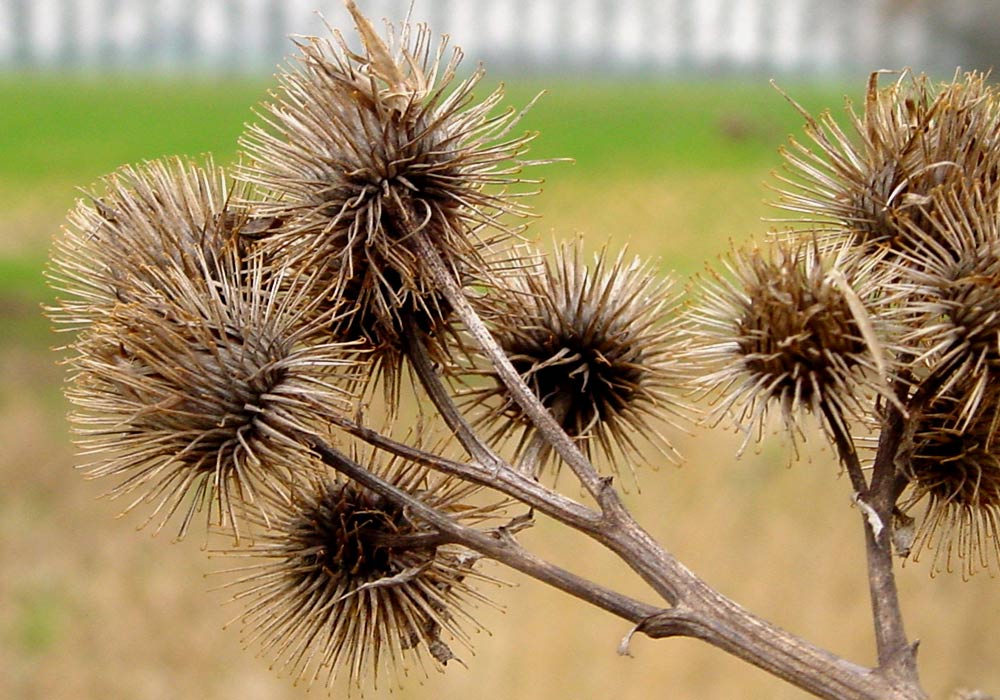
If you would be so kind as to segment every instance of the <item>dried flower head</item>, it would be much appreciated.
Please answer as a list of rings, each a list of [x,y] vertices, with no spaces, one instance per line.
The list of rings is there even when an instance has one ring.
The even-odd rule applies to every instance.
[[[926,231],[911,225],[910,246],[892,261],[893,273],[886,288],[886,312],[892,314],[903,329],[898,344],[907,353],[910,371],[919,378],[934,375],[939,397],[951,396],[955,386],[963,387],[962,397],[955,408],[964,422],[973,420],[990,388],[996,381],[1000,364],[1000,217],[995,204],[978,189],[956,188],[934,192],[924,218]]]
[[[784,425],[794,441],[802,432],[798,420],[808,412],[818,417],[827,428],[843,429],[846,417],[864,415],[864,400],[882,389],[885,369],[879,339],[879,328],[864,308],[865,289],[876,259],[859,260],[845,247],[836,255],[821,252],[811,239],[778,238],[766,245],[734,250],[724,264],[731,280],[714,271],[701,283],[701,299],[689,314],[694,324],[691,356],[704,370],[695,382],[717,403],[709,416],[715,423],[730,414],[749,439],[761,439],[768,407],[779,404]]]
[[[906,512],[924,505],[923,514],[917,527],[913,548],[915,561],[923,549],[933,552],[932,573],[960,566],[964,577],[982,569],[995,570],[1000,561],[1000,447],[997,441],[999,395],[994,387],[972,422],[961,416],[961,402],[949,397],[938,398],[916,418],[912,448],[904,472],[910,480],[910,494],[901,507]]]
[[[877,243],[897,249],[914,229],[900,222],[912,218],[922,225],[923,206],[934,189],[975,182],[994,201],[1000,187],[1000,110],[996,91],[981,73],[971,72],[962,78],[936,87],[925,74],[914,76],[905,70],[894,83],[881,89],[878,84],[879,73],[871,74],[862,115],[857,114],[848,102],[847,111],[854,135],[846,134],[828,112],[815,119],[799,107],[807,120],[806,133],[815,146],[811,147],[793,140],[783,154],[789,175],[780,178],[778,207],[798,214],[795,222],[808,224],[813,230],[830,232],[838,242],[849,236],[862,245]]]
[[[595,256],[592,265],[586,263],[581,242],[563,244],[548,261],[538,266],[519,265],[493,315],[494,336],[524,380],[570,436],[578,440],[586,453],[613,457],[619,452],[636,459],[641,453],[634,439],[638,436],[672,459],[676,453],[661,432],[664,426],[686,410],[678,395],[683,382],[679,357],[683,336],[673,315],[679,302],[669,280],[656,277],[650,265],[628,257],[624,249],[612,260],[605,249]],[[467,401],[485,407],[479,421],[492,427],[491,434],[498,441],[520,428],[519,454],[541,437],[490,369],[480,371],[493,379],[487,385],[468,390]],[[537,466],[545,463],[549,450],[542,446]]]
[[[49,274],[52,286],[65,295],[49,313],[51,318],[65,328],[79,331],[106,317],[119,303],[142,303],[141,291],[155,283],[156,271],[169,266],[197,277],[203,273],[199,259],[213,260],[247,220],[230,202],[231,194],[224,172],[209,159],[203,164],[179,158],[172,158],[123,167],[102,180],[102,191],[91,194],[70,212],[63,236],[56,239]]]
[[[484,270],[483,252],[514,234],[500,218],[505,214],[523,215],[526,211],[506,191],[526,163],[520,159],[532,135],[507,138],[519,115],[511,110],[493,114],[504,93],[499,88],[480,103],[473,103],[473,90],[484,75],[481,69],[451,88],[462,53],[456,48],[446,61],[447,40],[434,47],[429,29],[404,24],[384,41],[349,1],[364,48],[363,55],[354,54],[339,35],[335,42],[313,37],[302,42],[290,68],[278,74],[281,90],[274,102],[264,105],[266,125],[251,126],[240,142],[251,158],[238,170],[238,177],[259,186],[261,197],[253,203],[260,214],[283,223],[259,241],[278,266],[319,272],[323,295],[342,304],[346,313],[335,330],[342,340],[366,339],[376,351],[397,345],[404,315],[417,315],[428,330],[436,329],[451,310],[438,295],[416,241],[418,237],[432,245],[461,283]]]
[[[280,672],[310,684],[321,678],[328,686],[341,674],[346,674],[353,685],[376,685],[385,672],[400,678],[413,660],[426,672],[425,660],[428,656],[441,667],[455,658],[444,638],[470,645],[462,623],[477,625],[466,609],[470,603],[486,601],[471,583],[494,580],[473,569],[477,556],[449,542],[409,512],[354,483],[338,479],[316,483],[311,489],[298,489],[291,503],[284,504],[269,530],[248,549],[230,551],[232,555],[253,557],[262,561],[235,570],[236,599],[248,605],[241,617],[246,643],[258,643]],[[364,461],[371,470],[392,485],[419,497],[424,503],[470,526],[499,515],[496,505],[473,505],[474,487],[394,459],[387,461],[373,454]]]
[[[72,416],[85,454],[95,458],[86,467],[89,476],[119,478],[109,495],[134,498],[125,511],[145,502],[154,504],[148,521],[159,518],[158,530],[179,511],[183,513],[178,537],[184,537],[196,512],[207,509],[207,521],[230,527],[239,538],[239,514],[256,511],[267,522],[266,500],[287,498],[292,484],[319,465],[302,444],[301,436],[318,434],[330,412],[347,410],[346,394],[336,386],[347,362],[343,346],[316,339],[317,326],[303,323],[307,302],[279,277],[267,276],[258,259],[243,260],[232,248],[210,260],[196,250],[184,265],[167,261],[134,280],[138,301],[115,305],[76,342],[70,364],[75,371],[66,394],[80,409]]]

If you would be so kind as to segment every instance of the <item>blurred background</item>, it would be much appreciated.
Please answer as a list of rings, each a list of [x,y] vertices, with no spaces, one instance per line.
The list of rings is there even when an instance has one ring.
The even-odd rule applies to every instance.
[[[922,70],[989,65],[999,40],[994,31],[1000,8],[972,0],[653,0],[416,0],[370,0],[358,3],[370,16],[397,20],[407,15],[454,37],[475,61],[483,60],[494,68],[549,73],[585,70],[592,74],[698,75],[739,72],[840,73],[849,70],[917,63]],[[334,27],[344,27],[348,15],[338,0],[3,0],[0,4],[0,65],[15,69],[51,69],[98,73],[111,70],[264,74],[288,52],[287,35],[322,32],[324,19]]]
[[[225,623],[239,612],[208,573],[227,564],[205,556],[197,535],[180,545],[135,529],[140,517],[114,518],[120,505],[97,498],[108,485],[86,481],[75,471],[53,335],[39,308],[51,295],[42,276],[47,250],[79,192],[122,163],[211,151],[222,164],[234,159],[239,135],[272,84],[274,68],[293,49],[288,34],[327,33],[324,22],[350,35],[352,27],[339,3],[316,0],[0,0],[0,481],[0,697],[22,699],[159,698],[302,699],[307,691],[273,675]],[[606,243],[656,258],[681,284],[734,242],[765,232],[778,147],[801,129],[803,118],[767,83],[771,77],[813,113],[828,108],[841,115],[845,97],[859,99],[870,71],[908,67],[947,79],[957,69],[991,69],[1000,48],[1000,4],[956,0],[415,0],[410,12],[465,49],[467,69],[482,61],[490,71],[479,96],[503,81],[511,104],[521,107],[542,89],[548,91],[521,124],[540,133],[531,156],[575,159],[538,169],[545,182],[532,232],[543,240],[581,234],[594,249]],[[796,464],[777,441],[735,460],[737,438],[722,431],[674,438],[688,463],[643,470],[627,497],[648,529],[711,583],[758,614],[862,664],[874,662],[859,519],[849,505],[850,489],[821,440],[807,444]],[[631,659],[614,653],[628,625],[495,566],[491,572],[515,585],[493,592],[500,609],[482,608],[477,615],[488,632],[475,635],[475,652],[460,653],[466,663],[425,679],[419,670],[369,697],[570,699],[607,698],[802,698],[803,694],[696,641],[633,639]],[[965,583],[958,575],[929,578],[927,564],[908,563],[899,574],[909,634],[922,640],[920,656],[924,685],[936,699],[968,686],[1000,694],[1000,666],[997,662],[997,582],[984,573]],[[544,522],[522,536],[525,543],[577,571],[647,599],[648,595],[611,557]],[[357,0],[369,16],[400,21],[410,8],[406,1]]]

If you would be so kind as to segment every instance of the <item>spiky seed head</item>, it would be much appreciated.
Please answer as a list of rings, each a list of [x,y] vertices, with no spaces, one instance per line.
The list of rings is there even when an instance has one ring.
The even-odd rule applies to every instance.
[[[202,274],[199,259],[213,260],[248,219],[231,201],[232,194],[223,171],[210,158],[201,163],[176,157],[123,167],[103,179],[100,186],[70,212],[62,235],[55,240],[49,271],[50,283],[62,296],[48,314],[61,328],[80,331],[103,319],[120,303],[144,303],[139,290],[148,288],[156,275],[152,273],[167,266],[188,271],[194,278]]]
[[[769,407],[779,406],[785,428],[794,441],[803,434],[800,423],[804,414],[813,414],[827,427],[845,428],[847,417],[865,415],[864,403],[872,394],[884,391],[885,358],[880,343],[882,333],[877,320],[866,312],[865,299],[875,260],[856,258],[846,246],[837,255],[822,252],[811,238],[777,238],[769,243],[734,250],[723,263],[728,275],[713,271],[700,280],[700,295],[688,315],[693,324],[690,357],[701,368],[695,381],[715,405],[708,416],[713,425],[729,415],[749,440],[761,438]]]
[[[251,158],[238,169],[238,177],[261,188],[253,205],[264,217],[273,217],[283,225],[258,241],[278,265],[320,272],[324,295],[346,303],[347,313],[336,330],[344,340],[366,339],[375,349],[398,346],[402,316],[415,313],[429,329],[437,326],[449,314],[414,243],[414,235],[426,236],[461,283],[484,268],[484,251],[508,241],[514,233],[502,215],[524,215],[526,211],[506,189],[518,182],[530,136],[507,137],[520,115],[511,110],[494,113],[504,94],[500,88],[476,104],[472,92],[483,76],[481,69],[454,85],[461,52],[455,48],[449,58],[446,39],[435,46],[428,28],[403,25],[383,40],[351,4],[363,43],[363,56],[351,52],[339,35],[335,41],[313,37],[299,43],[300,52],[278,76],[281,88],[274,101],[264,105],[264,125],[251,126],[240,142]]]
[[[806,133],[813,146],[793,140],[783,152],[788,174],[779,178],[777,206],[795,214],[789,220],[829,234],[836,243],[850,236],[860,245],[881,244],[894,249],[905,243],[913,229],[902,222],[914,219],[919,227],[924,223],[922,207],[935,189],[975,183],[995,202],[1000,186],[1000,107],[996,90],[981,73],[973,72],[938,87],[925,75],[913,75],[905,70],[891,86],[879,87],[880,72],[871,74],[862,115],[858,115],[848,102],[847,109],[851,133],[844,130],[828,112],[815,119],[799,107],[807,120]]]
[[[79,408],[72,416],[84,454],[93,459],[84,467],[90,476],[118,479],[109,495],[132,499],[126,511],[142,503],[153,504],[147,522],[158,519],[157,532],[178,512],[182,514],[178,537],[184,537],[196,513],[206,509],[208,522],[230,528],[239,539],[240,515],[254,511],[266,522],[268,500],[287,498],[292,484],[320,466],[302,445],[302,437],[322,433],[329,412],[349,410],[339,375],[353,368],[342,345],[318,340],[316,326],[302,323],[305,301],[278,278],[267,274],[257,258],[245,260],[231,248],[210,260],[196,250],[184,266],[166,259],[161,267],[144,271],[144,284],[134,280],[138,302],[118,304],[80,336],[68,364],[74,372],[66,394]],[[200,267],[200,274],[193,274],[187,263]]]
[[[922,551],[930,551],[932,555],[931,573],[960,568],[964,577],[982,570],[996,571],[1000,561],[1000,446],[998,442],[998,393],[994,386],[971,422],[962,415],[961,386],[952,395],[934,400],[926,410],[916,417],[911,451],[905,463],[905,473],[910,481],[910,492],[901,505],[903,511],[922,510],[913,545],[913,558],[918,559]]]
[[[440,537],[438,533],[404,509],[352,482],[332,478],[298,490],[290,502],[280,504],[280,512],[269,528],[250,548],[231,551],[232,555],[254,557],[256,563],[234,570],[235,600],[247,602],[241,618],[246,643],[260,646],[280,673],[310,684],[318,680],[330,686],[338,676],[347,676],[353,686],[377,686],[384,673],[400,678],[414,662],[426,672],[426,660],[439,667],[456,658],[447,643],[453,640],[468,648],[469,638],[462,625],[478,626],[468,611],[468,605],[486,600],[473,584],[494,580],[473,568],[478,557]],[[381,478],[464,524],[474,525],[499,515],[497,504],[476,504],[473,487],[407,464],[372,454],[363,463]]]
[[[908,357],[908,370],[918,379],[934,374],[939,397],[952,396],[956,386],[963,386],[964,392],[956,407],[964,421],[973,420],[1000,371],[1000,267],[1000,221],[996,206],[980,189],[957,188],[936,191],[930,198],[924,219],[926,230],[911,226],[910,244],[891,262],[892,273],[885,289],[884,313],[895,318],[902,330],[898,343]]]
[[[570,436],[591,456],[600,455],[615,463],[619,454],[635,459],[641,456],[640,444],[648,442],[672,459],[677,455],[663,434],[664,425],[681,416],[686,408],[679,396],[683,381],[679,357],[683,339],[674,316],[679,296],[671,291],[672,281],[656,276],[651,266],[623,250],[614,258],[604,249],[588,264],[580,241],[562,244],[550,259],[536,266],[522,263],[512,266],[512,274],[492,316],[495,337],[525,381]],[[483,409],[479,419],[498,442],[520,428],[519,454],[524,452],[539,435],[497,376],[486,368],[490,381],[468,392],[467,400]],[[544,464],[550,452],[542,448],[538,465]]]

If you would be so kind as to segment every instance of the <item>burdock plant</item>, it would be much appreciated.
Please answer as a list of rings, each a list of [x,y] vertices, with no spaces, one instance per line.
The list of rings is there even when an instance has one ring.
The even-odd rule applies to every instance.
[[[162,526],[178,517],[182,536],[203,519],[210,530],[236,535],[219,553],[250,560],[228,569],[245,636],[279,671],[308,683],[343,677],[360,686],[455,660],[476,625],[469,604],[484,600],[482,561],[494,560],[628,621],[633,635],[698,638],[814,694],[831,700],[924,699],[896,588],[894,558],[930,553],[932,573],[953,568],[967,575],[1000,566],[1000,490],[996,374],[1000,361],[1000,241],[997,156],[999,94],[974,72],[943,85],[906,72],[884,88],[873,74],[861,114],[848,107],[848,127],[806,114],[808,142],[788,146],[777,205],[792,214],[768,241],[735,248],[719,267],[694,280],[685,304],[650,262],[606,250],[589,260],[577,243],[545,255],[523,245],[525,152],[533,135],[512,135],[520,110],[499,108],[502,90],[476,101],[482,69],[459,79],[461,53],[434,39],[428,27],[390,26],[384,39],[349,0],[361,52],[341,37],[299,39],[297,53],[240,143],[245,151],[230,174],[212,164],[173,160],[120,169],[79,203],[54,251],[49,274],[60,295],[49,316],[73,335],[67,344],[74,423],[90,476],[115,480],[109,492]],[[680,419],[736,425],[751,440],[762,440],[771,427],[798,440],[812,432],[831,443],[851,483],[865,538],[877,657],[871,667],[847,661],[752,614],[708,585],[635,522],[614,481],[645,459],[674,460],[669,436]],[[647,584],[652,603],[604,586],[528,551],[518,535],[541,515],[608,549]],[[383,410],[372,411],[378,383],[388,384]],[[556,471],[574,481],[571,494],[554,486]],[[704,411],[686,408],[698,393],[709,402]]]

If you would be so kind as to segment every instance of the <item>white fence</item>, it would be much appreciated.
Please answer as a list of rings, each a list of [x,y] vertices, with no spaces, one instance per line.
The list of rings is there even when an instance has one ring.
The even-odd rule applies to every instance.
[[[412,0],[412,19],[429,22],[436,32],[449,34],[472,61],[483,60],[495,70],[498,66],[535,70],[583,70],[599,72],[679,72],[700,71],[836,72],[858,68],[944,65],[954,61],[948,43],[932,33],[926,13],[895,10],[900,3],[889,0]],[[0,0],[0,68],[17,69],[268,72],[293,49],[286,36],[326,32],[316,10],[333,26],[348,28],[350,22],[339,0]],[[357,0],[369,15],[398,21],[406,15],[411,0]]]

